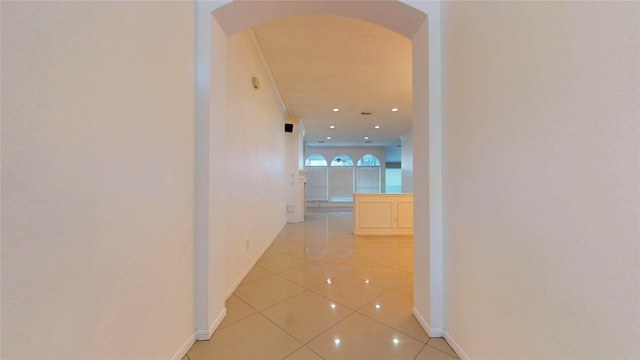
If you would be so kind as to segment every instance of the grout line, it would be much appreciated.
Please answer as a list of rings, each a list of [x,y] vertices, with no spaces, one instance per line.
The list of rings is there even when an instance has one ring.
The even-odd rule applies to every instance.
[[[305,346],[305,344],[293,335],[272,320],[264,314],[261,312],[259,312],[260,315],[275,326],[284,332],[294,340],[300,344],[301,344],[301,347]],[[285,358],[293,353],[293,352],[285,356]],[[301,348],[297,348],[294,352],[300,349]]]
[[[303,289],[306,290],[302,292],[289,297],[272,305],[268,306],[268,307],[261,310],[256,310],[261,313],[263,313],[262,312],[272,308],[290,300],[294,298],[302,295],[308,292],[309,292],[309,290],[305,288]]]
[[[421,354],[428,345],[425,342],[425,344],[415,356],[413,359],[414,360],[416,360],[420,354]]]
[[[332,302],[335,302],[336,304],[341,306],[353,312],[357,312],[356,311],[340,302],[334,299],[332,299],[322,294],[316,292],[312,290],[309,290],[309,292],[324,298]]]
[[[253,316],[257,313],[259,313],[259,311],[247,303],[242,299],[236,295],[232,294],[232,296],[235,296],[253,310],[254,310],[254,312],[248,315],[238,319],[230,323],[229,323],[222,327],[220,326],[215,330],[216,332],[227,328]],[[227,315],[228,317],[228,312]]]
[[[352,313],[346,316],[342,319],[337,322],[325,330],[321,332],[317,335],[309,340],[308,342],[304,344],[306,346],[312,342],[319,337],[338,325],[355,314],[357,312],[353,311]]]
[[[436,347],[431,345],[430,346],[428,342],[426,345],[433,349],[434,349],[447,355],[451,357],[459,359],[459,355],[458,357],[457,352],[455,356]],[[455,350],[452,349],[452,350],[455,354]],[[430,338],[429,343],[431,339],[432,338]],[[447,344],[448,346],[448,343]]]
[[[360,312],[366,305],[386,294],[393,291],[389,289],[388,289],[384,291],[384,292],[373,299],[369,301],[356,310],[356,312],[363,316],[364,316],[381,324],[385,326],[401,333],[415,340],[425,344],[426,345],[431,339],[425,331],[425,335],[427,336],[427,341],[423,342],[423,341],[414,337],[414,336],[407,333],[401,330],[387,324],[383,323],[380,321],[365,314]],[[413,316],[411,312],[410,314],[408,315]],[[405,296],[407,295],[399,294]]]
[[[273,275],[275,275],[275,273],[256,264],[251,269],[238,285],[238,288],[242,286],[244,286],[267,278]],[[246,278],[247,277],[249,272],[256,268],[256,267],[260,268],[260,269],[268,272],[271,274],[264,277],[243,283]],[[235,290],[233,294],[232,292],[232,296],[235,292]]]
[[[298,351],[304,347],[304,345],[301,345],[300,347],[296,349],[292,352],[284,356],[281,360],[285,360],[293,354]]]
[[[323,360],[325,360],[325,358],[316,352],[312,349],[308,347],[305,345],[304,347],[306,348],[313,353]]]

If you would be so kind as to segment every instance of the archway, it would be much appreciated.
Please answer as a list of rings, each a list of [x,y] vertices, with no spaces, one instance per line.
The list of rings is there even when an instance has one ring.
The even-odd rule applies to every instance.
[[[398,1],[369,2],[365,5],[359,1],[233,1],[226,4],[219,2],[196,2],[196,87],[195,122],[196,159],[195,206],[195,264],[194,269],[195,307],[194,320],[197,340],[209,339],[225,315],[225,295],[222,276],[224,272],[224,245],[218,240],[224,219],[224,210],[215,207],[223,193],[215,187],[219,174],[214,171],[220,158],[212,155],[224,152],[220,146],[225,135],[224,123],[226,94],[226,40],[228,36],[259,23],[284,17],[302,15],[332,15],[349,17],[371,22],[390,29],[412,40],[413,48],[413,110],[414,216],[430,221],[415,221],[414,236],[414,314],[430,337],[441,337],[444,331],[443,304],[443,281],[441,169],[441,79],[439,6],[438,2],[412,2],[408,5]]]

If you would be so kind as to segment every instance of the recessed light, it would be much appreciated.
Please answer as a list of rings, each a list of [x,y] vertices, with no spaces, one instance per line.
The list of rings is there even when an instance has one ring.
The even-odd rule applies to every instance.
[[[331,140],[331,137],[329,136],[325,138],[328,140]]]
[[[390,110],[393,112],[397,112],[399,109],[396,107],[395,107]]]
[[[328,126],[332,129],[333,129],[336,127],[333,125]]]
[[[334,112],[338,112],[339,110],[339,108],[333,108],[332,111]]]
[[[379,129],[380,127],[381,126],[377,125],[373,127],[376,129]]]
[[[364,139],[367,140],[370,138],[367,136],[365,136]]]

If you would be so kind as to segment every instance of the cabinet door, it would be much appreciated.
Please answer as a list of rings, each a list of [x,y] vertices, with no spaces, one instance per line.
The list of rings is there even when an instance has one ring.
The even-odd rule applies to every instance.
[[[413,228],[413,202],[404,200],[398,200],[397,209],[398,212],[397,217],[397,228]]]
[[[379,200],[370,200],[358,202],[359,209],[356,213],[359,217],[358,222],[361,229],[382,228],[387,228],[389,229],[393,227],[393,201],[381,199]]]

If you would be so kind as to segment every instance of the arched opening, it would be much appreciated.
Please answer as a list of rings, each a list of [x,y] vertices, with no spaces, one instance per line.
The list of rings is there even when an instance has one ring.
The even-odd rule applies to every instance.
[[[371,154],[366,154],[361,157],[357,162],[357,166],[380,166],[380,162],[378,158],[375,155]]]
[[[307,157],[305,163],[306,170],[307,172],[306,197],[305,201],[328,201],[328,193],[327,189],[328,183],[328,162],[322,155],[316,154],[312,154]]]
[[[225,294],[223,280],[219,276],[225,272],[224,244],[219,240],[225,221],[225,210],[216,206],[225,195],[215,184],[222,182],[215,170],[223,159],[215,154],[224,154],[220,139],[225,137],[225,105],[226,87],[225,78],[227,37],[241,30],[259,23],[287,16],[323,14],[351,17],[371,22],[388,28],[412,40],[413,52],[413,165],[415,217],[420,219],[414,228],[414,275],[415,279],[414,314],[431,337],[443,336],[443,311],[441,211],[441,165],[440,140],[441,136],[439,14],[439,4],[431,3],[408,5],[394,1],[368,3],[366,12],[362,12],[362,3],[355,1],[327,2],[254,2],[234,1],[223,6],[207,3],[198,3],[196,38],[197,65],[196,100],[196,189],[195,282],[195,323],[198,339],[208,339],[225,315]],[[433,15],[433,19],[427,19],[427,15]]]
[[[335,157],[331,162],[329,170],[329,179],[328,183],[329,193],[329,200],[333,202],[350,202],[354,191],[354,162],[348,155],[342,154]]]
[[[312,154],[307,157],[305,162],[305,166],[310,166],[314,167],[321,166],[326,166],[328,165],[326,160],[322,155],[316,154]]]

